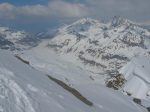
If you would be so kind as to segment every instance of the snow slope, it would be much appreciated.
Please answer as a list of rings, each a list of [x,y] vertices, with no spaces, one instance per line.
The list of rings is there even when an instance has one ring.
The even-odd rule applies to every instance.
[[[133,61],[130,62],[122,68],[121,67],[120,73],[124,75],[124,76],[127,81],[128,82],[124,85],[123,90],[129,94],[131,94],[131,96],[141,99],[145,99],[149,100],[150,96],[150,68],[149,70],[150,64],[150,58],[148,58],[141,56],[143,57],[137,57],[131,60]]]
[[[54,53],[54,52],[50,50],[44,45],[48,42],[46,41],[44,41],[36,47],[29,50],[26,50],[20,53],[19,51],[17,54],[18,55],[24,59],[30,62],[30,65],[35,68],[45,73],[46,74],[50,74],[55,77],[65,82],[70,85],[86,84],[89,83],[89,84],[95,82],[93,83],[103,84],[105,83],[104,79],[106,78],[104,75],[94,74],[79,67],[78,66],[76,63],[73,63],[69,61],[63,57]]]
[[[80,92],[86,97],[93,102],[94,105],[90,107],[86,105],[79,100],[77,99],[71,94],[50,80],[41,72],[40,72],[25,64],[16,58],[10,53],[5,51],[0,50],[0,84],[0,111],[3,112],[100,112],[98,111],[107,112],[121,112],[119,111],[126,112],[146,112],[146,110],[139,106],[134,103],[133,102],[130,98],[126,97],[119,93],[115,91],[108,90],[108,89],[99,85],[91,85],[86,84],[86,86],[81,84],[78,85],[78,89],[83,91]],[[55,71],[55,69],[54,68],[51,72]],[[68,72],[67,70],[66,73]]]

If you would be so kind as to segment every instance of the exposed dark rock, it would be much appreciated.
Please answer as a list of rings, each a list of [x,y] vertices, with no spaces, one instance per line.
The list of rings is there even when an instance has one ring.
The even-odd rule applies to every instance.
[[[100,41],[96,40],[92,40],[90,39],[88,40],[90,44],[93,44],[97,46],[99,45],[98,42]]]
[[[150,107],[147,107],[147,111],[150,112]]]
[[[24,63],[28,65],[30,64],[29,61],[24,60],[24,59],[17,55],[15,57]]]
[[[109,54],[105,55],[102,55],[102,59],[108,59],[106,60],[113,59],[115,59],[113,58],[120,60],[124,60],[129,61],[129,59],[127,57],[114,54]]]
[[[106,81],[106,86],[110,88],[112,88],[116,90],[117,90],[121,87],[122,87],[125,82],[125,78],[120,74],[115,74],[117,75],[113,75],[110,79]]]
[[[141,105],[141,100],[136,98],[133,98],[133,101],[138,104]]]
[[[89,60],[85,58],[80,55],[79,54],[79,59],[83,61],[83,63],[92,65],[93,66],[99,66],[103,68],[108,68],[106,66],[96,62],[93,60]]]
[[[66,90],[76,97],[78,99],[84,103],[85,104],[89,106],[93,106],[93,103],[83,96],[80,92],[73,88],[69,86],[62,81],[55,78],[49,75],[47,75],[49,79],[53,81]]]
[[[139,37],[140,41],[138,42],[135,41],[135,40],[137,37],[133,35],[128,33],[129,34],[127,34],[123,37],[124,38],[120,40],[123,42],[123,43],[128,45],[129,46],[133,47],[137,46],[143,48],[143,49],[147,49],[147,48],[144,43],[144,37],[140,36],[142,37]]]
[[[47,47],[54,48],[62,48],[63,46],[62,45],[52,44],[48,44]]]

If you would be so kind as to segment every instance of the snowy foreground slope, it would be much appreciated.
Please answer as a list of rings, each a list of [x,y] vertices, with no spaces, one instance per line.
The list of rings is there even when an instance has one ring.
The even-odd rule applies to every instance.
[[[70,93],[65,90],[55,83],[48,79],[48,77],[42,73],[25,64],[16,58],[10,53],[5,51],[0,50],[0,111],[3,112],[101,112],[136,112],[148,112],[136,104],[130,99],[115,91],[108,90],[108,89],[99,85],[90,85],[86,84],[87,87],[86,90],[84,85],[78,85],[79,90],[83,90],[80,92],[91,101],[92,101],[94,105],[93,106],[89,106],[77,99]]]
[[[150,92],[150,67],[149,69],[150,65],[150,58],[142,57],[137,57],[131,60],[133,61],[130,62],[122,68],[121,67],[120,73],[124,75],[124,76],[127,81],[128,82],[124,85],[123,90],[132,96],[140,99],[145,99],[149,100]]]

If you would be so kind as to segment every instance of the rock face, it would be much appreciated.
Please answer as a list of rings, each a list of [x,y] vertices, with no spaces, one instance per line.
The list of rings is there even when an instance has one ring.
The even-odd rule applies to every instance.
[[[99,22],[99,21],[87,18],[86,19],[82,19],[72,24],[59,29],[59,30],[57,34],[54,38],[50,40],[47,46],[48,47],[61,54],[70,57],[71,60],[75,60],[82,67],[86,68],[90,71],[97,73],[101,73],[112,74],[119,69],[134,57],[138,55],[144,55],[149,56],[150,54],[150,33],[148,30],[144,29],[141,27],[126,19],[118,17],[114,17],[112,21],[106,24],[102,23]]]

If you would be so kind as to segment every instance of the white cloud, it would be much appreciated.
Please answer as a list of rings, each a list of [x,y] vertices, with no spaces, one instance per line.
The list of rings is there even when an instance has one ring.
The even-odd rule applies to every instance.
[[[11,19],[16,17],[17,18],[19,16],[23,16],[21,15],[25,16],[40,17],[54,17],[52,16],[63,18],[67,18],[82,17],[88,15],[87,7],[85,5],[78,3],[71,3],[60,0],[50,1],[47,5],[39,5],[41,4],[33,5],[17,6],[11,5],[13,4],[5,3],[0,4],[0,17],[3,18],[7,17],[7,18]]]
[[[28,5],[20,7],[15,8],[17,9],[17,14],[21,15],[32,16],[51,16],[51,12],[49,8],[49,7],[42,5],[39,4],[37,5],[30,6]]]
[[[11,19],[15,18],[15,13],[14,15],[15,7],[14,6],[8,3],[3,3],[1,4],[0,5],[0,17],[5,17]]]
[[[88,15],[87,7],[85,5],[77,3],[69,3],[61,1],[57,1],[55,2],[49,2],[48,6],[52,11],[54,15],[59,15],[69,17],[81,17],[87,15]]]

